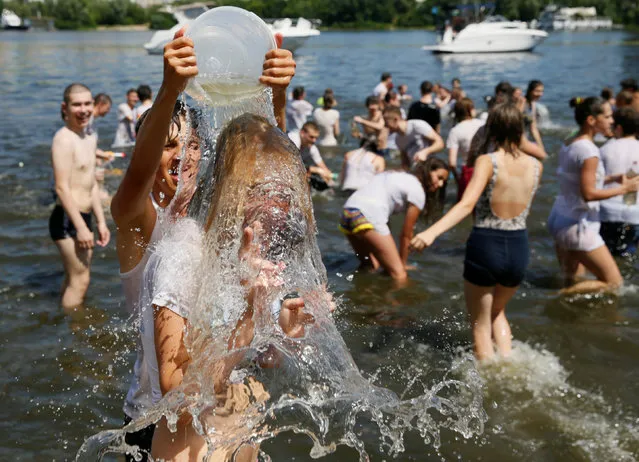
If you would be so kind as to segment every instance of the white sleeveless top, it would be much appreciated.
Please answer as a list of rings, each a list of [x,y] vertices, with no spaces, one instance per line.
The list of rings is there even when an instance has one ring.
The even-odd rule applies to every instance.
[[[369,183],[372,178],[377,174],[373,161],[375,154],[360,148],[351,155],[346,161],[342,190],[357,190]]]
[[[152,405],[151,384],[147,366],[144,358],[141,337],[137,328],[136,345],[137,354],[130,385],[123,408],[126,415],[135,420],[147,409]],[[134,268],[127,272],[120,274],[125,300],[125,304],[129,314],[133,317],[135,325],[139,325],[141,318],[140,298],[143,275],[151,253],[150,249],[159,239],[161,235],[159,223],[160,212],[157,204],[153,201],[157,213],[156,220],[150,240],[142,258]]]

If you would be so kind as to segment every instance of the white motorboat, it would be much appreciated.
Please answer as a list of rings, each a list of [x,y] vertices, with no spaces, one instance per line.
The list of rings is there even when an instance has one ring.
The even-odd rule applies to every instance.
[[[1,19],[1,28],[7,30],[28,30],[31,26],[31,22],[27,19],[23,20],[16,14],[12,11],[7,9],[3,9]]]
[[[274,34],[279,32],[283,37],[283,42],[282,47],[291,51],[294,51],[303,46],[310,36],[319,36],[320,32],[311,21],[300,17],[294,22],[291,18],[278,19],[268,24]]]
[[[565,30],[589,30],[610,29],[614,26],[611,18],[598,16],[595,7],[587,7],[561,8],[552,4],[545,7],[540,16],[539,22],[540,28],[548,31]]]
[[[170,42],[177,31],[195,19],[200,15],[209,9],[204,3],[196,3],[175,7],[170,5],[160,10],[165,13],[172,14],[177,24],[168,30],[160,30],[155,32],[150,40],[143,46],[149,54],[163,54],[164,46]],[[283,36],[283,43],[282,48],[294,51],[303,45],[309,37],[320,35],[320,31],[309,21],[303,18],[298,18],[295,22],[289,18],[285,18],[272,21],[267,25],[275,33],[281,33]]]
[[[423,49],[435,53],[489,53],[512,52],[531,51],[546,39],[548,35],[545,31],[529,28],[526,23],[519,21],[509,21],[501,16],[489,16],[483,22],[469,24],[455,34],[452,27],[448,24],[438,45],[422,47]]]

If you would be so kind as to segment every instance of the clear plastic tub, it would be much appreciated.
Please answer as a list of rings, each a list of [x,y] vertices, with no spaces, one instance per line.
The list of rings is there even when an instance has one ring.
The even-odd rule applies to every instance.
[[[200,16],[187,28],[187,35],[193,39],[199,74],[189,82],[186,91],[193,98],[212,104],[231,104],[235,100],[261,91],[262,87],[258,80],[262,73],[265,53],[276,47],[274,35],[263,20],[253,13],[237,7],[225,6],[211,9]]]

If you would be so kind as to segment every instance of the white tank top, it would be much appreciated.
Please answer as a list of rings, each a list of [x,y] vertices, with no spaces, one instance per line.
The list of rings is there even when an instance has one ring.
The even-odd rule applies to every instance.
[[[342,190],[357,190],[370,182],[370,181],[377,173],[373,162],[375,154],[366,151],[361,148],[347,159],[344,174]]]
[[[152,387],[144,356],[141,338],[137,327],[136,346],[137,354],[130,385],[123,408],[126,415],[135,420],[147,409],[152,405]],[[120,274],[125,300],[125,304],[129,314],[133,317],[135,325],[139,325],[141,318],[141,310],[139,304],[141,287],[145,268],[149,259],[151,246],[161,237],[159,222],[160,211],[158,205],[153,201],[157,213],[152,235],[142,258],[134,268],[127,272]]]

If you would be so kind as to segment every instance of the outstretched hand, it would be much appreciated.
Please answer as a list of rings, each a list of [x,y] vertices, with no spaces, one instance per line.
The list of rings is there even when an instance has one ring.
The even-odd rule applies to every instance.
[[[430,233],[428,229],[418,234],[411,240],[409,249],[414,252],[417,251],[423,251],[426,247],[430,247],[433,243],[436,237]]]
[[[184,36],[187,27],[182,27],[175,35],[173,40],[164,47],[164,75],[163,86],[174,91],[182,92],[185,88],[189,79],[197,75],[198,73],[197,63],[194,50],[194,44],[192,39]]]

